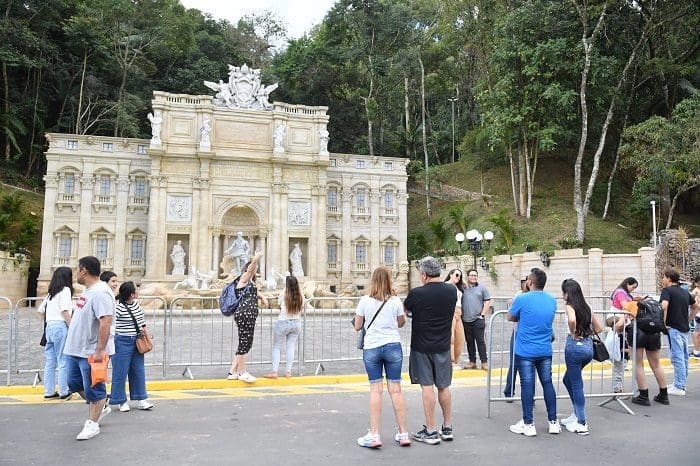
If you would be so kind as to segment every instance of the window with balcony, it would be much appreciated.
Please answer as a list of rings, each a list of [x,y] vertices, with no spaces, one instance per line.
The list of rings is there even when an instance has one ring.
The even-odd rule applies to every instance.
[[[132,239],[131,244],[131,253],[130,258],[133,260],[143,260],[144,256],[144,239]]]
[[[327,255],[328,255],[327,259],[328,263],[328,269],[333,270],[337,270],[337,255],[338,249],[337,244],[328,244]]]
[[[130,276],[135,274],[143,276],[145,272],[145,256],[146,234],[137,228],[127,234],[127,250],[129,254],[125,262],[124,271],[125,275]]]
[[[98,238],[95,243],[95,256],[102,261],[108,257],[108,238]]]
[[[364,187],[355,188],[353,198],[353,220],[363,219],[367,222],[369,219],[370,211],[368,199],[368,190]]]
[[[134,196],[136,197],[140,197],[142,198],[146,196],[146,181],[144,177],[137,177],[134,181]]]
[[[384,248],[384,264],[388,266],[394,265],[395,261],[395,246],[393,245],[385,245]]]
[[[60,236],[58,244],[58,254],[59,258],[70,258],[72,251],[72,238],[69,236]]]
[[[355,252],[355,258],[356,268],[359,270],[365,270],[367,265],[367,248],[365,244],[361,243],[356,245]]]
[[[64,207],[70,207],[74,212],[78,212],[80,201],[80,196],[76,188],[76,174],[72,172],[66,172],[59,175],[59,185],[56,200],[58,211],[62,211]]]
[[[99,196],[104,197],[109,197],[111,193],[111,180],[109,175],[101,175],[99,181],[99,188],[98,192]],[[108,202],[108,199],[104,202]]]
[[[66,173],[65,175],[64,184],[64,188],[63,192],[66,194],[70,195],[74,194],[75,190],[75,175],[72,173]]]

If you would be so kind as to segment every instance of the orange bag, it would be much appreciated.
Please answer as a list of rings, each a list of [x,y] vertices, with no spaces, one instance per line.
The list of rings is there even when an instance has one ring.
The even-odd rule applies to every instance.
[[[109,361],[109,357],[106,353],[102,361],[103,362],[95,362],[92,354],[88,358],[88,362],[90,366],[91,370],[91,382],[93,387],[99,383],[108,381],[108,374],[107,369]]]

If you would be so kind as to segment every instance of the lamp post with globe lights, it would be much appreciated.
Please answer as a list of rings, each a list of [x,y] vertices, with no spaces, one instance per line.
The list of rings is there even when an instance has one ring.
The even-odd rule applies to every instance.
[[[461,255],[462,251],[462,244],[465,240],[465,235],[462,233],[460,232],[455,235],[455,240],[458,244],[459,248],[459,252]]]
[[[494,236],[493,232],[489,231],[484,232],[483,235],[477,230],[473,229],[466,233],[466,239],[473,256],[473,268],[476,269],[477,265],[477,260],[478,254],[482,251],[490,249]]]

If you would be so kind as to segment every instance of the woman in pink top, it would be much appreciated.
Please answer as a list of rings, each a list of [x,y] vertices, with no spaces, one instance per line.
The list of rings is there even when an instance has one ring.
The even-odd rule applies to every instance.
[[[622,358],[617,361],[613,361],[613,391],[620,394],[623,390],[623,380],[625,361],[629,360],[626,341],[624,337],[624,332],[625,326],[629,324],[629,317],[616,314],[609,316],[606,320],[606,324],[619,334],[620,348]],[[624,306],[625,304],[634,300],[632,293],[638,288],[638,281],[633,277],[626,277],[618,286],[611,295],[611,306],[613,311],[625,311]]]

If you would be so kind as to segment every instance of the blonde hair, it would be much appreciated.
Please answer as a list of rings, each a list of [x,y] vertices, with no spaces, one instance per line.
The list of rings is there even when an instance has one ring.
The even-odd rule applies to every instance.
[[[392,278],[390,269],[384,266],[375,267],[371,277],[368,295],[373,298],[384,301],[392,295]]]

